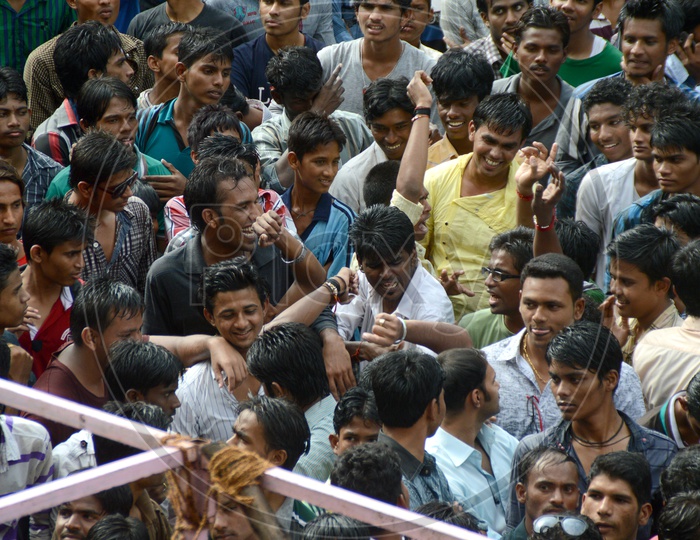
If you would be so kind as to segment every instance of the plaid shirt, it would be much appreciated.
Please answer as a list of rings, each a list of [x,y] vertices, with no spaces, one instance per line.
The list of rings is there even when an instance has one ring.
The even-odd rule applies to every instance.
[[[74,105],[67,97],[50,117],[37,127],[31,144],[39,151],[61,165],[68,166],[70,158],[70,150],[82,134]]]
[[[498,48],[490,34],[471,43],[465,47],[465,51],[472,53],[481,53],[492,67],[494,74],[494,81],[504,77],[500,71],[504,61],[499,49]]]
[[[146,277],[148,270],[156,258],[156,248],[152,222],[147,206],[138,198],[132,197],[123,211],[116,214],[116,240],[111,260],[107,261],[101,244],[95,240],[92,244],[87,246],[84,251],[85,267],[82,273],[82,278],[86,281],[101,275],[106,275],[135,288],[143,295],[145,290]]]
[[[53,57],[57,36],[35,49],[27,59],[24,71],[24,79],[28,88],[29,98],[28,104],[31,111],[31,125],[34,129],[55,112],[65,97],[63,89],[55,69]],[[121,41],[124,52],[134,69],[135,73],[130,85],[136,94],[153,85],[153,77],[147,65],[145,52],[141,41],[131,36],[117,32]]]
[[[22,176],[25,186],[25,211],[29,209],[33,205],[43,201],[45,195],[52,180],[59,171],[63,169],[60,164],[44,154],[32,148],[26,144],[22,144],[27,153],[27,161]]]

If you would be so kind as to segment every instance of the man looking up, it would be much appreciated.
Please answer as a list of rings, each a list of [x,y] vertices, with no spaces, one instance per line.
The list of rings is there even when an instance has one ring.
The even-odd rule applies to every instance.
[[[589,487],[582,497],[581,513],[595,522],[604,540],[634,540],[640,537],[647,538],[642,531],[647,525],[652,514],[652,477],[649,464],[643,455],[631,452],[618,451],[596,457],[591,467]]]
[[[617,341],[610,331],[596,323],[583,321],[564,329],[553,338],[547,349],[546,357],[552,381],[551,386],[562,416],[558,424],[550,427],[544,432],[524,438],[517,447],[514,459],[515,464],[529,450],[542,446],[558,446],[575,460],[579,473],[579,488],[582,492],[588,489],[588,475],[594,461],[600,455],[623,451],[640,454],[649,462],[651,469],[651,495],[658,493],[661,472],[670,462],[677,450],[675,444],[664,436],[640,426],[624,413],[616,409],[613,396],[619,385],[622,362],[622,351]],[[521,509],[512,497],[507,523],[514,527],[521,518]]]
[[[530,9],[522,16],[515,29],[515,40],[514,57],[519,63],[523,72],[494,82],[493,93],[513,92],[519,94],[528,104],[532,117],[532,129],[526,138],[524,144],[529,145],[536,140],[549,149],[555,141],[558,128],[568,102],[573,92],[573,87],[562,80],[558,73],[560,67],[566,58],[570,32],[566,16],[550,7],[535,7]]]
[[[517,467],[515,494],[519,503],[524,506],[524,517],[516,527],[503,536],[503,540],[528,540],[533,532],[533,524],[536,519],[545,514],[561,514],[567,511],[576,511],[579,501],[579,474],[576,464],[572,458],[557,448],[541,446],[526,453],[518,462],[514,462],[513,467]]]
[[[268,105],[271,99],[269,83],[266,74],[266,68],[273,57],[279,54],[280,49],[287,47],[306,47],[315,53],[324,48],[324,44],[299,31],[300,23],[308,16],[311,6],[310,0],[259,0],[260,19],[263,25],[264,33],[255,39],[235,48],[231,76],[231,84],[248,98],[257,99]]]
[[[320,62],[312,50],[306,47],[290,47],[282,50],[271,58],[265,70],[265,76],[271,87],[271,94],[277,103],[283,106],[282,113],[274,116],[253,130],[252,137],[259,153],[262,166],[262,181],[264,186],[282,193],[293,184],[295,174],[288,161],[287,142],[290,124],[299,114],[309,111],[325,114],[338,123],[346,137],[346,144],[340,153],[342,167],[368,147],[372,141],[371,134],[360,115],[336,109],[342,97],[342,87],[339,80],[333,78],[323,85],[322,78],[323,74]]]
[[[525,326],[517,335],[485,348],[484,352],[495,371],[502,388],[498,424],[516,438],[521,439],[526,435],[542,431],[558,423],[561,417],[549,378],[547,361],[545,354],[550,341],[563,330],[582,317],[585,304],[582,295],[584,277],[582,271],[574,261],[560,254],[549,253],[532,259],[524,268],[520,277],[521,287],[520,310]],[[645,411],[639,380],[629,365],[623,363],[620,379],[621,390],[615,394],[615,406],[633,418],[641,417]]]
[[[494,371],[482,353],[475,349],[453,349],[439,355],[437,359],[446,374],[445,385],[446,416],[435,435],[426,441],[426,449],[434,455],[438,465],[447,478],[451,490],[458,502],[471,513],[488,524],[490,531],[501,535],[506,529],[505,512],[507,505],[510,467],[517,440],[498,426],[484,424],[499,412],[499,385]]]

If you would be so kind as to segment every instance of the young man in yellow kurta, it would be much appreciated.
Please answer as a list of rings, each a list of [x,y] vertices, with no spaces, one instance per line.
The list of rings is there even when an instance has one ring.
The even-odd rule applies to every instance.
[[[427,222],[428,232],[422,243],[427,248],[427,256],[439,274],[446,268],[451,275],[454,271],[464,270],[459,282],[476,293],[474,297],[459,295],[451,297],[457,320],[466,313],[488,307],[488,296],[481,273],[482,267],[487,266],[490,254],[488,247],[492,237],[517,226],[516,203],[517,199],[516,178],[519,164],[514,160],[532,126],[532,117],[526,104],[517,94],[500,94],[487,97],[479,104],[469,125],[469,136],[473,143],[473,152],[428,170],[424,178],[433,212]],[[541,168],[525,163],[526,174],[538,174]]]

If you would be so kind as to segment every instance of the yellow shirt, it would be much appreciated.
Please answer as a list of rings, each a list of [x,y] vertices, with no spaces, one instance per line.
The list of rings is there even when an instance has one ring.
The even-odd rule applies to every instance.
[[[459,270],[466,272],[459,281],[477,294],[472,298],[462,295],[450,297],[454,307],[456,321],[466,313],[488,307],[488,295],[480,271],[482,266],[487,266],[490,258],[489,244],[495,235],[508,231],[516,226],[516,196],[515,173],[520,165],[516,162],[511,163],[506,187],[490,193],[467,197],[460,197],[463,173],[473,153],[471,153],[426,171],[425,186],[429,193],[428,199],[432,207],[431,216],[427,222],[428,233],[421,243],[427,248],[427,257],[433,264],[438,274],[445,268],[450,273]]]
[[[428,158],[427,169],[430,169],[442,163],[455,159],[460,156],[451,144],[446,134],[442,139],[428,148]]]

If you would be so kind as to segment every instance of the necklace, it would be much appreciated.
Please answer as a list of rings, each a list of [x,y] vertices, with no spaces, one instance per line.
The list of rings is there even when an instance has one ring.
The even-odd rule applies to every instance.
[[[298,218],[304,217],[308,215],[316,209],[314,208],[312,208],[305,212],[298,212],[292,209],[291,210],[292,214],[293,214]]]
[[[547,380],[542,377],[537,370],[532,362],[528,353],[527,346],[527,332],[523,338],[523,354],[527,362],[532,369],[537,379],[546,384]]]
[[[579,437],[574,433],[573,428],[571,432],[573,439],[584,447],[601,448],[609,446],[619,441],[613,441],[620,433],[624,425],[624,421],[622,418],[620,425],[616,432],[608,439],[604,441],[599,442],[595,441],[589,441]]]

